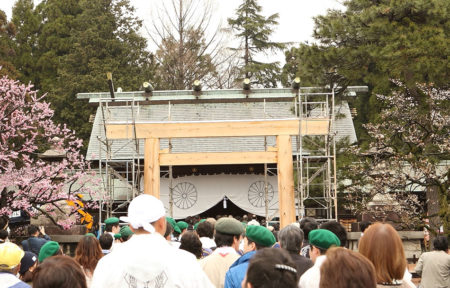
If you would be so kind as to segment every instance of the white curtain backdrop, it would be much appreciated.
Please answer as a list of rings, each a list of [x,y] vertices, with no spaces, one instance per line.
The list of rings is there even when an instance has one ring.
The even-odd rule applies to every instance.
[[[181,177],[173,179],[173,197],[174,203],[173,208],[174,218],[178,219],[199,214],[207,210],[222,200],[225,196],[240,208],[251,213],[261,216],[265,216],[264,179],[264,175],[206,175]],[[278,215],[278,197],[277,176],[268,176],[269,206],[269,216]],[[169,211],[169,178],[161,178],[161,187],[160,196],[168,213]]]

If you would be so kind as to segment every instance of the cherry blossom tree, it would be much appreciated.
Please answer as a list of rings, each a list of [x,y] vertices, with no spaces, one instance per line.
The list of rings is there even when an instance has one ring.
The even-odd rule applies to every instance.
[[[346,193],[348,207],[355,211],[370,211],[379,216],[384,216],[396,212],[405,228],[409,228],[423,222],[423,218],[428,218],[430,222],[428,229],[435,232],[442,226],[448,235],[450,218],[448,197],[450,190],[450,92],[446,89],[439,89],[429,85],[417,85],[413,93],[401,82],[393,81],[399,88],[389,96],[378,95],[378,99],[385,107],[376,124],[367,124],[365,127],[373,140],[367,150],[360,147],[351,147],[348,152],[354,157],[345,172],[352,181],[341,187]],[[426,195],[427,214],[424,214],[424,208],[417,197],[421,193]]]
[[[10,215],[12,211],[19,210],[27,211],[31,216],[45,215],[61,228],[68,229],[76,222],[79,216],[75,211],[80,207],[67,205],[67,201],[76,201],[78,194],[84,195],[84,199],[92,200],[100,196],[97,182],[93,180],[94,176],[79,149],[82,147],[82,141],[76,137],[75,132],[69,129],[64,125],[57,125],[52,121],[53,111],[49,108],[50,104],[43,101],[44,96],[39,97],[31,84],[25,85],[4,76],[0,81],[0,215]],[[46,161],[37,156],[51,147],[57,151],[62,151],[64,156],[60,161]],[[62,213],[67,216],[63,219],[55,216]],[[95,202],[91,201],[86,206],[93,206]]]

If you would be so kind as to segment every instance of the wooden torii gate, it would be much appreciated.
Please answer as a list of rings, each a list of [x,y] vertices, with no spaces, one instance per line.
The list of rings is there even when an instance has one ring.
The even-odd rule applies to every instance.
[[[294,119],[272,120],[229,121],[189,122],[110,122],[106,124],[106,136],[111,139],[128,139],[132,138],[145,139],[144,164],[144,193],[160,198],[160,166],[241,164],[277,163],[280,222],[280,226],[284,227],[296,221],[293,166],[291,135],[298,135],[300,130],[303,136],[310,135],[326,135],[329,131],[330,120],[325,118],[304,120]],[[240,136],[276,136],[276,147],[268,147],[267,151],[253,152],[246,151],[236,152],[202,153],[171,153],[167,150],[160,150],[160,138],[197,138],[220,137],[238,137]]]

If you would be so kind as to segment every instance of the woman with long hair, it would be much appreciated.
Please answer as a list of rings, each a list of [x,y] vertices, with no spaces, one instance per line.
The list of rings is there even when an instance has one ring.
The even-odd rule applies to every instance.
[[[376,288],[376,284],[375,269],[372,263],[365,257],[359,253],[351,250],[340,247],[335,247],[327,250],[326,259],[320,268],[320,288]]]
[[[377,287],[384,288],[390,287],[403,288],[411,288],[416,286],[410,281],[404,279],[407,264],[402,241],[398,233],[390,224],[376,223],[367,228],[360,240],[359,247],[359,252],[371,261],[375,268],[377,283]]]
[[[74,259],[80,264],[85,274],[88,287],[89,287],[92,279],[93,273],[96,267],[98,262],[103,255],[101,247],[99,241],[95,237],[91,236],[82,237],[77,246]]]

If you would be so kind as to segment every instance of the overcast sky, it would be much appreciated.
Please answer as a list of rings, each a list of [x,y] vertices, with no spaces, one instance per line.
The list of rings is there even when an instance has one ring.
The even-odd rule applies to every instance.
[[[342,9],[341,0],[260,0],[259,3],[263,8],[263,15],[270,15],[274,13],[279,13],[279,24],[271,40],[282,42],[289,42],[298,43],[312,40],[311,35],[314,27],[313,20],[314,16],[326,14],[327,9]],[[221,20],[225,24],[228,17],[234,17],[236,8],[242,3],[242,0],[215,0],[215,16],[217,13],[217,21]],[[137,16],[144,19],[144,24],[148,26],[150,25],[149,21],[152,11],[161,6],[162,0],[131,0],[132,5],[136,7],[137,11]],[[8,19],[10,19],[12,7],[16,0],[0,0],[0,9],[6,12]],[[41,0],[35,0],[36,4]]]

